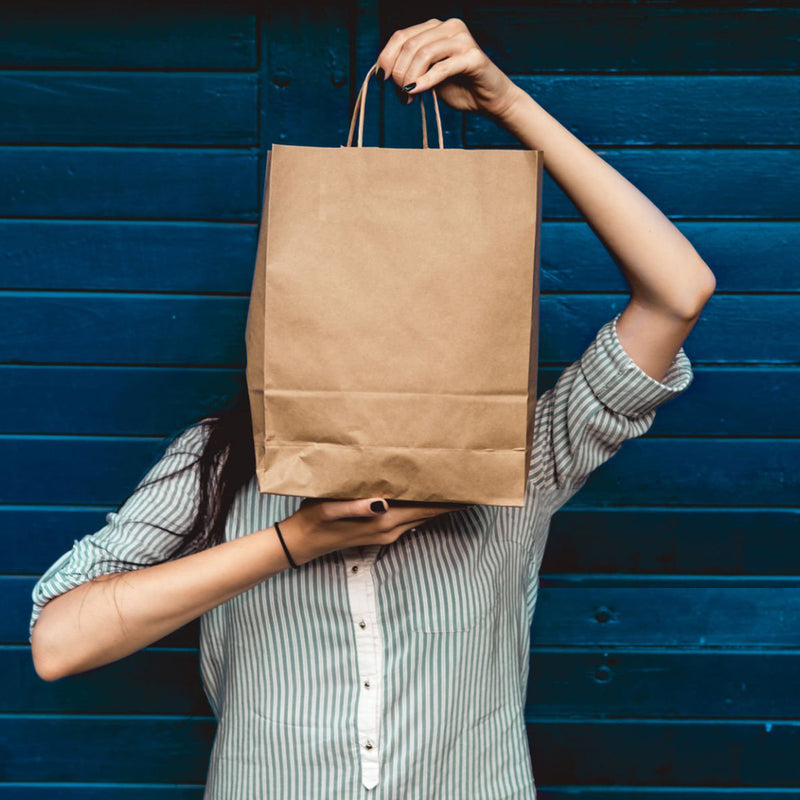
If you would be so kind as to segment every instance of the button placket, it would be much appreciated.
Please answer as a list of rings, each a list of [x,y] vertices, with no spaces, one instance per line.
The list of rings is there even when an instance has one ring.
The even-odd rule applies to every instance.
[[[379,776],[379,762],[378,751],[381,701],[382,697],[383,649],[382,635],[378,619],[375,588],[373,581],[373,566],[379,546],[370,546],[344,552],[348,594],[355,633],[356,651],[360,683],[357,716],[359,746],[362,770],[362,783],[367,788],[373,788],[377,785]]]

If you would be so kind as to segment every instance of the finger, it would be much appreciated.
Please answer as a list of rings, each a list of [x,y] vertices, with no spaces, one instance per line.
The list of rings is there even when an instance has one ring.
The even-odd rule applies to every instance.
[[[425,520],[421,519],[399,526],[401,530],[401,533],[414,532],[423,524],[424,524]]]
[[[408,39],[402,46],[395,61],[392,76],[399,87],[404,87],[426,72],[433,63],[455,55],[466,50],[472,42],[470,35],[451,25],[449,21],[434,29],[430,29]]]
[[[384,498],[369,498],[347,501],[334,501],[323,503],[320,508],[323,518],[331,521],[345,518],[358,517],[379,517],[386,513],[388,506]]]
[[[395,507],[391,507],[383,522],[387,525],[400,525],[408,523],[413,523],[420,524],[432,518],[458,509],[448,506],[431,505],[426,505]]]
[[[377,62],[380,67],[384,70],[384,81],[391,76],[395,61],[399,52],[406,40],[423,31],[440,26],[442,21],[434,18],[413,26],[396,30],[389,39],[378,57]]]
[[[450,57],[437,61],[431,65],[427,71],[415,77],[410,77],[409,82],[415,82],[415,87],[405,94],[414,95],[423,92],[441,83],[445,80],[453,76],[464,73],[468,73],[475,64],[475,59],[472,51],[468,51],[456,53]]]
[[[425,520],[418,520],[404,523],[394,527],[389,533],[387,537],[394,541],[403,535],[409,532],[414,532],[423,524]]]

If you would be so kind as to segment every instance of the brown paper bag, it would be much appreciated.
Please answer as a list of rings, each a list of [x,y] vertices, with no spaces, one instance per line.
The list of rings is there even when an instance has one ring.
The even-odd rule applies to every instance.
[[[432,89],[440,147],[428,148],[422,95],[423,149],[362,147],[366,87],[378,64],[369,69],[354,105],[347,145],[336,148],[274,144],[268,156],[262,217],[246,335],[247,371],[259,489],[264,492],[311,497],[354,498],[380,496],[394,499],[522,506],[533,435],[537,364],[542,151],[444,149],[437,97]],[[351,146],[357,111],[359,115],[358,146]]]

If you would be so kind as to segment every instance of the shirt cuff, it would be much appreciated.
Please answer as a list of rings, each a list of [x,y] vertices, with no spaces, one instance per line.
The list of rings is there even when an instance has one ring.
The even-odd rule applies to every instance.
[[[619,341],[616,324],[621,312],[605,324],[580,359],[581,369],[595,396],[611,410],[630,417],[640,417],[652,411],[663,402],[683,392],[693,380],[693,368],[682,346],[669,366],[663,381],[656,380],[631,359]]]

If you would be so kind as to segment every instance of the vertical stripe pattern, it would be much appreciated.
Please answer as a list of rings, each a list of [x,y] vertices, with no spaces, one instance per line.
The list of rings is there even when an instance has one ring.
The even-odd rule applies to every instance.
[[[539,573],[552,514],[577,492],[593,470],[612,456],[626,440],[642,435],[651,427],[657,405],[687,389],[694,373],[682,348],[661,383],[646,374],[624,351],[615,332],[618,315],[601,327],[589,347],[537,401],[534,443],[524,507],[471,506],[430,521],[386,547],[343,550],[273,576],[201,616],[200,662],[203,685],[218,722],[205,789],[204,800],[227,800],[335,798],[339,800],[388,800],[392,798],[469,798],[473,800],[529,800],[536,797],[524,717],[531,626],[535,612]],[[120,569],[115,559],[158,560],[175,548],[174,531],[188,524],[196,504],[192,470],[134,492],[102,529],[79,540],[48,569],[34,587],[30,630],[46,601],[98,575]],[[296,511],[302,498],[259,493],[255,478],[238,495],[226,524],[227,540],[267,527]],[[182,467],[204,444],[202,429],[194,426],[175,439],[144,480]],[[359,638],[362,620],[379,627],[380,658],[371,657]],[[368,696],[361,670],[379,670],[380,692]],[[348,582],[348,570],[357,565],[369,579]],[[364,751],[365,730],[374,731],[377,748]],[[377,759],[376,773],[365,759],[365,752]]]

